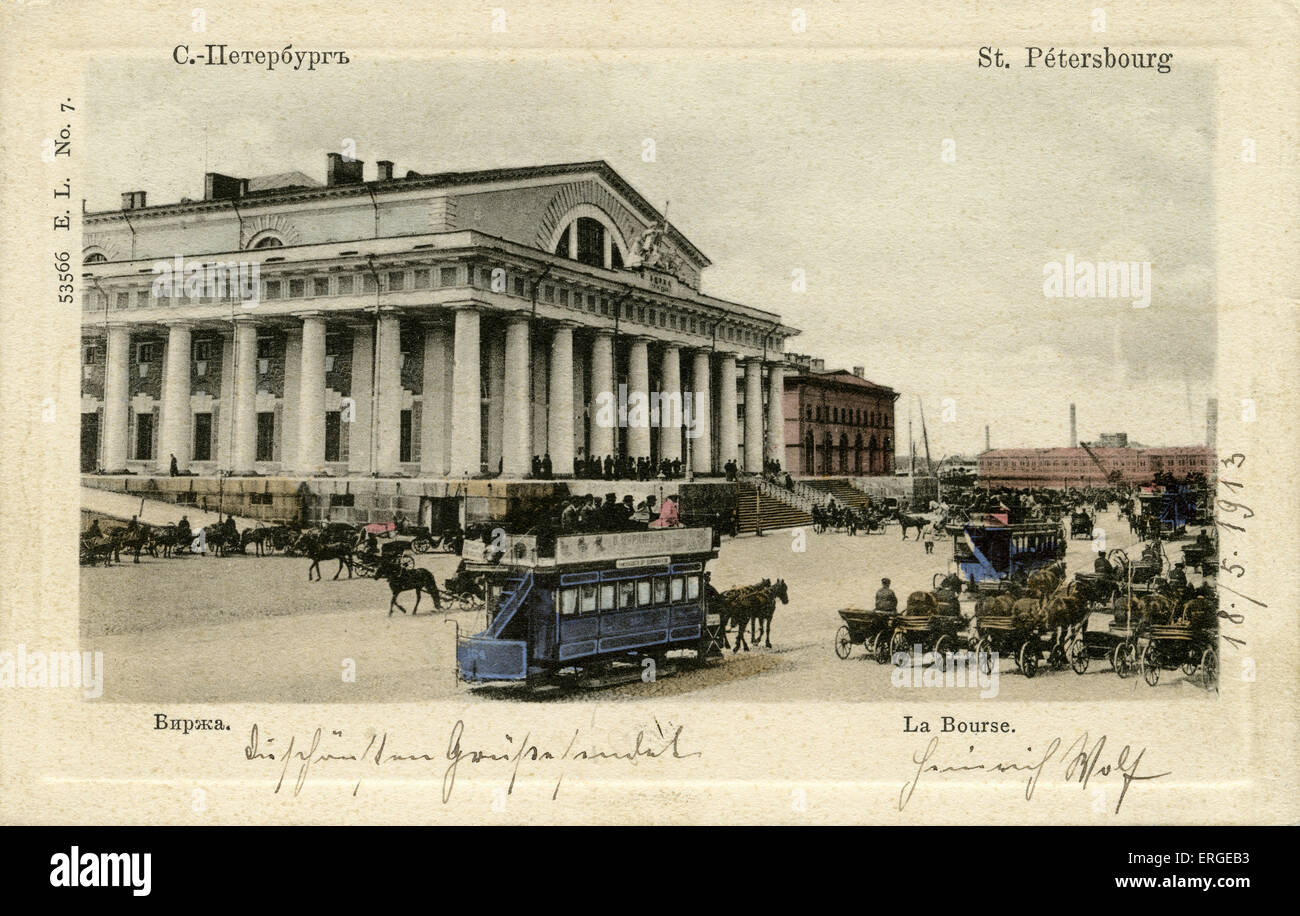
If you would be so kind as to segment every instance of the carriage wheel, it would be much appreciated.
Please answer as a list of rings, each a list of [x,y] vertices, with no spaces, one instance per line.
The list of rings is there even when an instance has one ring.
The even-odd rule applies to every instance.
[[[877,663],[882,665],[888,663],[890,659],[890,641],[885,631],[880,631],[873,637],[872,646],[872,652]]]
[[[433,545],[428,539],[415,539],[412,544],[412,550],[416,553],[421,554],[430,553],[433,549]]]
[[[1186,677],[1192,677],[1198,669],[1198,659],[1193,648],[1189,647],[1187,657],[1181,666],[1182,671]]]
[[[895,664],[900,667],[907,663],[907,638],[905,634],[900,631],[895,631],[892,636],[889,642],[890,657],[895,659]]]
[[[843,660],[848,658],[852,649],[852,641],[850,632],[847,626],[842,625],[838,630],[836,634],[834,647],[837,657]]]
[[[1085,674],[1089,666],[1090,657],[1086,646],[1082,638],[1076,638],[1068,644],[1066,651],[1070,666],[1075,673],[1079,675]]]
[[[1156,649],[1154,644],[1148,643],[1142,652],[1139,664],[1144,679],[1152,688],[1158,684],[1159,676],[1159,667],[1157,663]]]
[[[400,559],[400,566],[405,569],[412,569],[415,565],[414,558],[409,554],[403,554]]]
[[[933,652],[937,659],[937,664],[940,671],[944,671],[947,666],[947,653],[951,651],[951,641],[947,635],[941,635],[934,645]]]
[[[981,670],[985,676],[992,676],[996,663],[994,655],[992,642],[989,637],[985,636],[978,640],[976,644],[975,649]]]
[[[1132,675],[1134,666],[1134,648],[1129,642],[1121,642],[1116,645],[1111,654],[1111,664],[1118,677],[1125,679]]]
[[[1028,678],[1032,678],[1037,673],[1038,665],[1038,647],[1033,644],[1035,640],[1026,640],[1021,646],[1017,655],[1017,662],[1022,673]]]
[[[1217,651],[1212,647],[1205,649],[1201,657],[1200,667],[1207,687],[1212,686],[1217,690],[1218,666]]]

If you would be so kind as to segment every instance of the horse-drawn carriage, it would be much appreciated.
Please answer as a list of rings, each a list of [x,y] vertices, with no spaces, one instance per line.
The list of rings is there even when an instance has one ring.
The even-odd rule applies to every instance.
[[[1145,631],[1145,644],[1138,659],[1138,665],[1147,684],[1153,687],[1157,685],[1161,670],[1176,670],[1180,668],[1188,678],[1200,671],[1207,686],[1216,685],[1218,672],[1217,633],[1213,626],[1199,626],[1184,620],[1166,624],[1150,624]]]
[[[982,614],[977,611],[972,640],[977,657],[985,674],[992,674],[997,656],[1006,655],[1011,657],[1020,671],[1028,678],[1032,678],[1038,670],[1043,629],[1041,618],[1033,614],[1001,613]]]
[[[889,644],[889,655],[899,667],[907,663],[909,650],[919,647],[921,655],[933,653],[941,668],[946,668],[950,657],[968,646],[959,633],[966,626],[955,601],[949,602],[937,592],[918,591],[909,595],[904,611],[894,619],[893,631]]]
[[[377,551],[372,549],[358,550],[352,557],[354,567],[362,576],[375,577],[382,569],[395,567],[409,569],[414,567],[414,559],[411,554],[412,542],[408,540],[391,540],[380,545]]]
[[[1112,621],[1106,630],[1085,630],[1068,643],[1065,651],[1071,667],[1079,676],[1086,673],[1093,659],[1108,660],[1119,678],[1128,678],[1137,668],[1137,631],[1128,626],[1117,624]]]
[[[854,608],[840,609],[839,614],[844,622],[837,632],[835,639],[835,653],[841,659],[847,659],[851,653],[853,644],[862,644],[868,656],[883,664],[889,660],[891,640],[897,620],[897,615]]]
[[[1086,511],[1081,509],[1072,513],[1070,519],[1070,528],[1069,537],[1073,539],[1081,537],[1087,539],[1092,539],[1094,524],[1094,518]]]
[[[608,684],[610,678],[642,678],[645,658],[654,659],[657,673],[668,673],[668,653],[686,649],[699,659],[720,655],[724,620],[714,608],[706,605],[706,563],[717,556],[711,528],[678,528],[639,531],[566,534],[548,540],[525,534],[507,534],[498,554],[480,541],[467,539],[462,553],[466,570],[487,578],[486,628],[471,637],[457,634],[456,666],[459,679],[475,683],[518,682],[536,685],[580,681]]]

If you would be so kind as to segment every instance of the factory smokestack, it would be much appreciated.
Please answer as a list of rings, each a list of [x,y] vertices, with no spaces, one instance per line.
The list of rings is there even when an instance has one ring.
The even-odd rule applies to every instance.
[[[1076,416],[1076,405],[1073,403],[1070,404],[1070,448],[1078,448]]]
[[[1206,445],[1211,448],[1215,447],[1217,436],[1217,398],[1212,397],[1207,399],[1206,416]]]
[[[991,450],[990,441],[990,427],[986,423],[985,432],[985,451]]]

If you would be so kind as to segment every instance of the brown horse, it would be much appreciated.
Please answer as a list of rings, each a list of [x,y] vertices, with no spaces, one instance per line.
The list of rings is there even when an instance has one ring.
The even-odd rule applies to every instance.
[[[783,603],[788,602],[788,594],[784,581],[780,580],[774,585],[768,578],[755,585],[734,589],[721,594],[724,640],[724,647],[731,645],[726,636],[726,631],[733,623],[737,628],[737,639],[733,649],[733,653],[743,649],[749,652],[749,646],[745,638],[746,626],[755,627],[755,617],[761,617],[765,620],[767,633],[767,647],[770,647],[770,622],[774,612],[776,599],[780,596]],[[757,644],[757,635],[752,639]]]
[[[310,582],[314,571],[317,582],[321,579],[320,563],[324,560],[338,559],[339,566],[333,578],[336,581],[346,565],[349,580],[353,574],[352,546],[335,543],[324,543],[313,537],[305,536],[298,543],[303,555],[312,560],[307,574]]]
[[[916,539],[920,540],[923,532],[926,527],[931,524],[927,518],[920,516],[916,516],[905,514],[899,509],[894,516],[901,526],[902,538],[906,541],[908,530],[913,527],[917,529],[917,535]]]
[[[413,617],[417,613],[423,591],[428,592],[434,603],[435,608],[441,610],[441,600],[435,577],[430,571],[421,567],[405,568],[396,562],[389,561],[381,563],[375,574],[375,579],[387,579],[392,593],[389,610],[390,617],[395,606],[405,614],[407,610],[396,600],[403,591],[415,591],[417,597],[411,613]]]
[[[778,599],[783,604],[788,604],[789,598],[787,586],[783,579],[779,579],[762,591],[767,601],[751,617],[751,641],[757,646],[759,637],[764,638],[764,648],[771,648],[770,637],[770,628]]]

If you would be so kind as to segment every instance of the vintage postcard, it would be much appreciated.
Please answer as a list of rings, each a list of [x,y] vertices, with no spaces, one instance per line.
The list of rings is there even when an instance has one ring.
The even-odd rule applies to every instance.
[[[1293,824],[1297,820],[1297,728],[1297,10],[1288,3],[1047,4],[741,3],[154,4],[25,0],[3,4],[2,417],[0,421],[0,816],[24,824]]]

